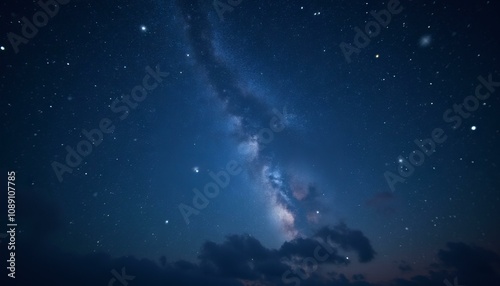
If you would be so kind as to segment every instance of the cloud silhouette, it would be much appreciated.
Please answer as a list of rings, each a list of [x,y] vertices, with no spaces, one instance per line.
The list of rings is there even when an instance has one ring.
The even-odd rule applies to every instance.
[[[353,265],[340,252],[355,252],[360,262],[369,264],[374,263],[376,253],[367,237],[359,230],[351,229],[344,223],[333,226],[324,226],[310,237],[300,237],[284,243],[277,249],[266,248],[257,238],[250,235],[230,235],[221,243],[206,241],[201,245],[198,258],[195,262],[182,260],[170,261],[159,253],[157,261],[127,257],[114,258],[102,253],[79,255],[65,252],[50,244],[50,240],[43,239],[53,233],[61,230],[60,214],[51,202],[35,194],[26,194],[30,199],[24,200],[23,219],[28,230],[19,234],[19,248],[16,253],[17,269],[16,282],[20,285],[34,285],[42,283],[48,285],[123,285],[117,277],[123,274],[132,280],[126,281],[130,286],[141,285],[291,285],[296,283],[285,283],[282,279],[283,273],[292,270],[290,263],[300,266],[301,262],[306,258],[314,256],[314,251],[322,242],[326,243],[331,251],[327,261],[317,261],[323,271],[314,271],[305,279],[300,281],[300,285],[412,286],[442,286],[445,279],[452,281],[456,276],[460,285],[500,285],[500,257],[497,253],[479,246],[470,245],[460,242],[449,242],[444,249],[437,251],[436,262],[428,266],[429,272],[425,275],[418,275],[408,279],[395,279],[382,284],[370,283],[370,277],[363,273],[347,276],[341,273]],[[38,236],[33,237],[33,231],[38,229],[34,224],[42,218],[49,219],[48,215],[55,222]],[[406,271],[411,269],[404,260],[399,266],[399,270]],[[35,206],[27,202],[31,200],[36,201]],[[4,268],[3,278],[8,277]],[[32,239],[36,239],[36,243],[29,243]]]

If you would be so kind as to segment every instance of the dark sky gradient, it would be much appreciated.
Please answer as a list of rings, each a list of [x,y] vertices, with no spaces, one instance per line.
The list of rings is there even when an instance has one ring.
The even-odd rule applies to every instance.
[[[8,41],[14,33],[22,37],[24,17],[29,20],[42,8],[35,2],[1,4],[0,72],[2,139],[1,172],[16,171],[17,278],[6,280],[7,241],[0,236],[1,280],[14,285],[108,285],[122,270],[134,277],[127,285],[326,285],[390,286],[444,285],[482,285],[500,285],[500,180],[499,159],[500,128],[498,114],[500,104],[499,19],[500,4],[494,1],[400,1],[401,12],[392,14],[388,25],[368,36],[370,40],[347,60],[340,46],[355,45],[357,32],[375,19],[371,12],[390,9],[397,2],[337,1],[111,1],[93,2],[73,0],[62,6],[35,35],[17,46]],[[65,157],[81,143],[93,148],[72,167]],[[329,257],[316,268],[306,264],[319,248]],[[2,234],[6,228],[7,193],[2,191],[0,210]],[[64,166],[66,171],[58,175],[53,166]],[[101,125],[104,121],[112,125],[108,133]],[[85,133],[95,134],[92,146]],[[220,16],[216,9],[231,7]],[[388,184],[387,175],[397,182]]]

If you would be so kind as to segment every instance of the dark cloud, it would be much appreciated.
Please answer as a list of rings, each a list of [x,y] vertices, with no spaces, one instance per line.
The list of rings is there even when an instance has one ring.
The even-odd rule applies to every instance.
[[[365,280],[365,279],[364,275],[360,274],[354,274],[352,277],[353,280],[356,281]]]
[[[271,255],[270,251],[264,248],[257,239],[247,235],[243,236],[232,235],[228,237],[226,241],[220,245],[212,242],[207,242],[202,246],[202,250],[200,255],[201,265],[207,270],[219,276],[228,277],[236,277],[245,279],[254,280],[258,278],[258,274],[251,265],[251,260],[258,261],[258,262],[267,260]]]
[[[290,257],[297,256],[303,258],[309,257],[313,257],[315,249],[319,246],[321,246],[318,241],[308,238],[298,238],[289,242],[285,242],[280,249],[280,253],[282,257]],[[324,263],[345,264],[349,261],[346,261],[345,257],[338,255],[338,249],[332,248],[328,251],[323,247],[322,252],[328,252],[329,256],[327,260],[323,262],[318,261],[319,264]]]
[[[265,247],[255,238],[249,235],[231,235],[226,237],[225,241],[219,244],[209,241],[205,242],[200,249],[197,263],[182,260],[172,262],[168,262],[166,257],[159,255],[158,262],[145,259],[140,260],[133,257],[112,258],[107,255],[98,253],[83,256],[65,253],[56,247],[47,244],[41,245],[24,245],[18,251],[18,271],[17,281],[24,285],[30,285],[41,281],[45,284],[56,285],[106,285],[118,274],[128,276],[130,285],[184,285],[250,285],[247,283],[263,283],[260,285],[283,285],[282,276],[286,271],[292,269],[283,261],[290,257],[299,264],[304,258],[313,257],[317,247],[323,247],[322,253],[329,253],[318,241],[318,237],[308,238],[298,238],[285,243],[278,249],[269,249]],[[340,241],[347,241],[354,237],[353,244],[343,244],[342,249],[352,248],[357,251],[358,232],[349,230],[344,224],[336,229],[324,228],[330,234],[335,234],[331,242]],[[328,260],[320,263],[334,265],[346,264],[345,258],[339,255],[335,243],[327,247],[331,250]],[[39,204],[35,210],[48,206]]]
[[[164,266],[147,259],[140,260],[133,257],[126,257],[115,259],[103,254],[94,254],[82,256],[63,253],[54,248],[33,248],[27,247],[19,250],[17,282],[21,285],[33,285],[40,282],[46,285],[107,285],[114,276],[112,270],[135,278],[129,281],[130,285],[287,285],[280,278],[290,267],[282,262],[282,256],[310,257],[318,243],[311,239],[299,239],[283,244],[279,250],[266,249],[257,239],[247,235],[231,235],[221,244],[207,242],[202,246],[198,263],[184,261],[166,262]],[[300,285],[359,285],[373,286],[377,285],[398,286],[443,285],[444,278],[452,281],[457,276],[461,285],[499,285],[498,260],[498,255],[487,250],[459,243],[450,243],[447,250],[441,250],[438,255],[444,268],[438,271],[432,270],[425,276],[420,275],[407,279],[397,279],[384,284],[374,284],[367,282],[363,274],[355,274],[350,280],[340,273],[332,273],[327,277],[321,275],[319,271],[315,271],[305,280],[301,280]],[[334,255],[332,260],[325,262],[332,266],[342,262],[339,256]]]
[[[362,232],[358,230],[351,230],[343,223],[332,229],[325,227],[321,229],[317,232],[316,236],[321,238],[327,241],[331,241],[340,246],[343,250],[348,251],[352,250],[358,252],[358,257],[360,262],[369,262],[374,258],[375,252],[372,247],[370,242],[366,236]]]
[[[398,269],[402,272],[409,272],[413,270],[411,266],[405,261],[401,261],[398,266]]]
[[[438,256],[445,266],[456,270],[462,278],[465,284],[486,285],[500,285],[500,256],[496,253],[478,246],[468,245],[463,243],[447,242],[447,249],[439,251]],[[486,284],[490,281],[496,281],[496,284]]]
[[[116,275],[126,275],[130,280],[128,285],[254,285],[288,285],[282,279],[284,273],[291,270],[291,277],[299,278],[293,271],[304,266],[304,259],[314,257],[315,249],[319,246],[323,247],[322,254],[329,253],[327,261],[317,261],[319,266],[330,271],[325,277],[325,271],[311,271],[305,280],[299,279],[301,285],[413,286],[436,285],[442,286],[445,279],[452,281],[456,276],[460,285],[500,285],[500,256],[496,253],[478,246],[473,246],[462,243],[448,243],[446,249],[439,250],[436,263],[430,265],[428,275],[418,275],[408,279],[396,279],[383,284],[373,284],[369,282],[370,278],[361,273],[354,275],[349,279],[340,272],[350,265],[339,252],[344,251],[355,251],[360,262],[371,262],[376,255],[368,238],[360,230],[353,230],[343,223],[333,227],[323,227],[310,238],[299,238],[286,242],[278,249],[270,249],[263,246],[258,239],[249,235],[229,235],[221,244],[207,241],[201,246],[198,262],[180,261],[170,261],[160,253],[158,262],[147,259],[139,259],[132,257],[113,258],[103,253],[79,255],[62,252],[58,247],[52,246],[47,239],[39,239],[37,244],[20,243],[16,256],[17,265],[16,282],[20,285],[33,285],[41,283],[45,285],[123,285],[119,283],[109,284]],[[37,229],[33,225],[45,219],[50,222],[49,216],[58,221],[59,213],[52,203],[48,200],[34,194],[23,204],[31,209],[24,209],[25,225]],[[61,223],[54,223],[40,234],[40,238],[49,237],[54,232],[61,231]],[[31,236],[32,230],[18,234],[21,243]],[[398,268],[402,271],[411,270],[407,262],[401,261]],[[2,274],[6,278],[5,268]]]

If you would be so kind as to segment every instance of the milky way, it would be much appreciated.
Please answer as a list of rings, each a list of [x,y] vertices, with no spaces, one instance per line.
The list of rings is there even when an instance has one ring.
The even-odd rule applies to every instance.
[[[295,190],[294,185],[288,178],[295,177],[292,171],[280,166],[280,159],[267,146],[275,136],[283,136],[270,130],[271,118],[279,116],[280,121],[273,123],[280,126],[271,129],[282,131],[284,128],[293,130],[294,126],[290,120],[296,115],[287,113],[287,108],[278,109],[261,100],[262,96],[244,90],[240,82],[245,80],[229,68],[227,63],[216,54],[214,44],[215,39],[211,28],[213,25],[199,2],[191,3],[184,1],[177,1],[187,26],[186,33],[190,41],[194,56],[205,77],[227,113],[228,122],[235,122],[233,132],[236,146],[245,164],[245,168],[252,179],[254,190],[266,198],[269,210],[270,220],[275,222],[288,240],[300,235],[297,224],[297,216],[301,210],[301,200],[308,195],[307,185],[305,193],[300,195],[299,199],[293,196],[293,192],[300,192],[304,190]],[[308,210],[304,214],[310,223],[317,223],[319,215],[316,210]],[[269,130],[271,134],[265,133],[263,129]],[[319,203],[314,209],[320,208]],[[288,107],[289,111],[294,107]]]
[[[385,286],[500,285],[499,260],[499,138],[498,117],[500,80],[498,52],[500,48],[498,14],[500,4],[495,1],[383,1],[301,1],[195,0],[93,1],[42,0],[38,1],[6,1],[0,10],[0,27],[4,36],[0,46],[1,77],[2,171],[15,174],[15,192],[4,193],[10,204],[0,204],[1,216],[15,209],[18,223],[14,232],[4,225],[0,232],[2,271],[16,274],[17,285],[225,285],[308,285]],[[59,174],[53,162],[71,166]],[[7,248],[15,236],[16,250]],[[4,184],[14,176],[4,176]]]

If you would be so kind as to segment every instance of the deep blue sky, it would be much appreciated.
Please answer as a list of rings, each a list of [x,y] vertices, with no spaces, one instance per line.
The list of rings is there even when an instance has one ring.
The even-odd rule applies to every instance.
[[[500,233],[497,222],[500,214],[499,127],[498,115],[500,86],[498,2],[490,1],[473,2],[362,1],[229,1],[235,7],[223,12],[225,1],[108,1],[97,3],[74,0],[62,6],[33,37],[26,37],[26,21],[43,9],[35,2],[2,4],[0,14],[2,38],[0,42],[2,141],[1,172],[16,171],[17,187],[18,281],[32,282],[33,277],[53,285],[105,285],[113,276],[112,269],[136,276],[128,285],[203,285],[243,285],[298,285],[282,279],[287,270],[297,277],[305,258],[312,257],[319,240],[326,240],[336,252],[317,269],[308,268],[308,278],[299,280],[301,285],[443,285],[444,278],[465,285],[493,285],[500,282]],[[377,23],[373,13],[386,15],[392,11],[388,25],[360,39],[358,30]],[[80,143],[93,149],[71,168],[66,158]],[[211,198],[198,199],[206,186],[219,186]],[[109,133],[94,130],[106,122],[113,126]],[[2,262],[7,255],[5,240],[0,243]],[[7,212],[6,195],[2,195],[2,218]],[[406,167],[409,161],[422,159],[410,171]],[[87,142],[86,131],[94,135],[94,146]],[[414,143],[426,142],[427,155]],[[139,101],[129,95],[146,92]],[[346,57],[345,46],[357,51]],[[192,201],[208,204],[200,209]],[[434,132],[435,143],[428,143]]]

